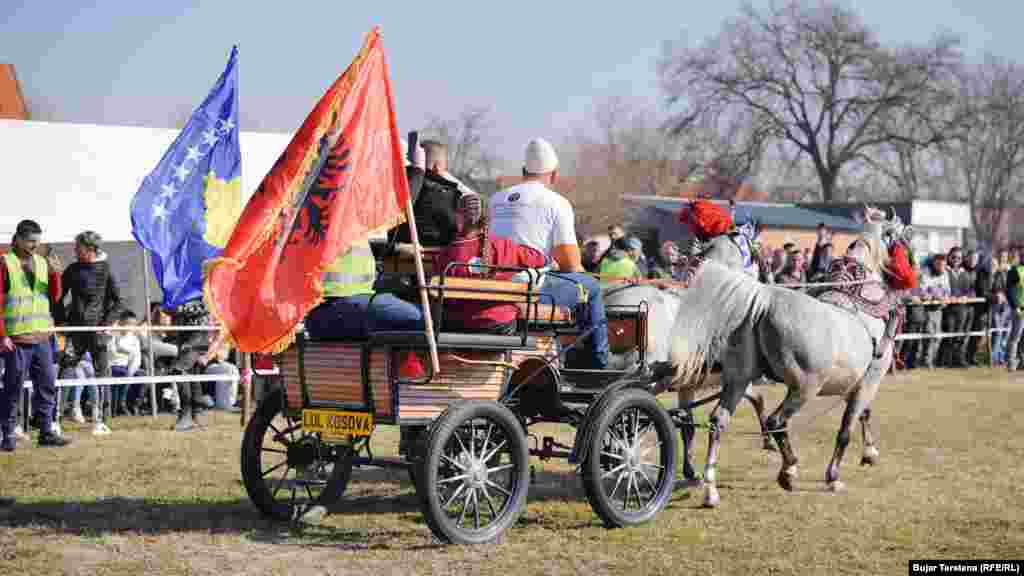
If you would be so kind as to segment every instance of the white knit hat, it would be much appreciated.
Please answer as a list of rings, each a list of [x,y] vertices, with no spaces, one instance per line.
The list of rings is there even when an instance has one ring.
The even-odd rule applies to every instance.
[[[552,145],[547,141],[541,138],[535,138],[528,143],[526,147],[525,158],[525,170],[531,174],[545,174],[554,171],[558,166],[558,158]]]

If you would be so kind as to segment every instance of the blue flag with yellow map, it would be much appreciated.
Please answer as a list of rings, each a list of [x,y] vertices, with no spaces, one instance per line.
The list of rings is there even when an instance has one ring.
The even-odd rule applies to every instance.
[[[163,292],[163,307],[172,309],[183,303],[202,298],[203,284],[203,263],[220,255],[241,212],[240,155],[238,116],[237,48],[233,48],[226,68],[202,104],[197,108],[158,164],[146,177],[133,198],[130,209],[133,235],[151,254],[154,273]]]

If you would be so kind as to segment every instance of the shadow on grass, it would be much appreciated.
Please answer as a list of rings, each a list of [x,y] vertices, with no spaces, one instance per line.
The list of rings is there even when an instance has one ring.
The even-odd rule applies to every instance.
[[[276,522],[263,517],[251,501],[245,498],[219,501],[171,501],[163,499],[114,497],[92,501],[60,501],[18,502],[14,506],[0,510],[0,527],[49,528],[55,532],[89,538],[113,534],[149,535],[183,533],[238,534],[259,542],[311,545],[347,545],[366,546],[369,539],[376,541],[389,536],[378,527],[371,531],[333,527],[329,525],[307,526]],[[419,496],[413,491],[406,475],[378,469],[357,470],[346,496],[328,508],[331,516],[348,516],[401,515],[391,536],[408,535],[424,525]],[[587,503],[578,479],[571,471],[538,471],[528,493],[528,504],[555,501]]]

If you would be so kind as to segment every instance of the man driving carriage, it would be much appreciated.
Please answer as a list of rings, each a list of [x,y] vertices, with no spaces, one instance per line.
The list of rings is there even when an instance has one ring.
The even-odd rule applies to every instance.
[[[592,328],[591,334],[581,343],[584,348],[585,368],[602,369],[607,368],[609,351],[606,315],[597,279],[585,273],[575,231],[574,212],[570,201],[551,189],[558,177],[558,158],[552,145],[542,138],[529,141],[526,148],[522,182],[495,194],[490,204],[490,233],[493,238],[507,238],[518,244],[532,248],[544,254],[550,264],[557,265],[558,272],[544,275],[540,290],[542,302],[561,306],[576,307],[581,304],[580,327],[585,330]]]

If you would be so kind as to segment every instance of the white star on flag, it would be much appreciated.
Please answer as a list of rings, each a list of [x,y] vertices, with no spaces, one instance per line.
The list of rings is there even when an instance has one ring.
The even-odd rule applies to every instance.
[[[169,213],[165,205],[161,204],[155,204],[152,212],[154,221],[161,219],[165,219]]]
[[[198,146],[192,146],[187,148],[186,161],[198,161],[203,155],[199,152]]]
[[[220,125],[220,130],[226,132],[230,132],[234,127],[234,122],[230,118],[222,120],[217,120]]]
[[[159,197],[162,198],[170,198],[174,196],[178,191],[170,182],[161,186],[162,191]]]
[[[180,164],[174,169],[175,175],[179,180],[182,184],[190,173],[190,171],[184,165],[184,163]]]
[[[211,147],[218,141],[218,137],[213,129],[210,129],[202,133],[203,144],[207,145]]]

